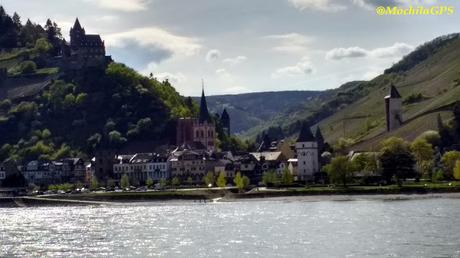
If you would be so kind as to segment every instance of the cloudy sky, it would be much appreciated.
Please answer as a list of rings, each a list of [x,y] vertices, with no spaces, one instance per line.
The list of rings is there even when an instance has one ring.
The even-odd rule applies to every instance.
[[[77,16],[88,33],[100,33],[104,39],[110,55],[145,74],[153,73],[157,78],[169,78],[182,95],[199,95],[201,88],[201,78],[205,80],[206,91],[209,95],[261,91],[296,90],[317,90],[334,88],[347,81],[373,78],[420,44],[441,35],[460,31],[460,1],[454,0],[214,0],[0,0],[9,14],[17,10],[24,22],[27,18],[42,24],[49,17],[61,26],[65,37]],[[456,6],[456,14],[448,16],[376,16],[374,6],[386,3],[403,5],[412,4],[440,4]]]

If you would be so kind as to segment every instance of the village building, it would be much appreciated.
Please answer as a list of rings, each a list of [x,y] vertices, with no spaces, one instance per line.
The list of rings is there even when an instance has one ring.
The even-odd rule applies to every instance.
[[[115,178],[116,180],[120,180],[123,175],[127,175],[132,182],[143,183],[149,178],[155,181],[159,181],[162,179],[167,179],[170,177],[169,174],[168,158],[162,155],[154,153],[138,153],[140,154],[128,155],[117,155],[116,162],[113,167]]]
[[[171,171],[171,177],[178,177],[181,181],[185,181],[191,178],[193,182],[197,183],[201,183],[204,176],[210,171],[214,171],[214,167],[210,168],[209,169],[210,163],[209,164],[210,157],[209,153],[203,149],[196,149],[192,148],[188,145],[183,145],[172,152],[169,159]]]
[[[209,151],[216,151],[216,130],[215,125],[209,113],[209,112],[205,95],[203,88],[200,104],[200,110],[198,118],[183,118],[179,119],[177,123],[176,134],[176,145],[179,146],[186,144],[200,143]]]
[[[63,177],[62,162],[45,162],[34,160],[36,161],[30,161],[27,165],[23,167],[23,172],[24,177],[29,184],[42,185],[60,184],[60,183],[64,182]]]
[[[389,95],[385,96],[385,109],[386,117],[387,131],[389,132],[394,130],[398,128],[403,124],[402,109],[402,98],[400,94],[394,85],[391,85]]]
[[[298,139],[296,143],[297,163],[297,180],[302,181],[314,181],[314,175],[320,171],[319,165],[318,154],[318,144],[317,140],[313,135],[310,128],[307,124],[303,124]]]

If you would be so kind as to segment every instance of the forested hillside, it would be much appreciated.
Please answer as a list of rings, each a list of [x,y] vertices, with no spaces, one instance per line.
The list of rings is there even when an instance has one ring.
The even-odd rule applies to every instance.
[[[29,160],[37,159],[48,160],[71,156],[83,156],[93,153],[98,147],[113,148],[120,148],[133,143],[143,141],[157,141],[167,144],[174,136],[175,118],[182,116],[190,116],[196,114],[196,107],[192,100],[180,96],[168,81],[160,82],[155,79],[142,76],[124,65],[114,62],[105,67],[83,69],[69,73],[47,65],[49,61],[58,56],[60,44],[64,42],[58,25],[49,20],[44,28],[28,20],[25,25],[21,24],[18,13],[11,17],[0,7],[0,68],[5,68],[8,74],[3,79],[5,83],[0,82],[0,87],[10,87],[7,82],[12,78],[19,78],[22,82],[31,77],[40,77],[40,73],[49,73],[55,76],[42,88],[30,95],[20,95],[9,99],[7,94],[2,101],[0,98],[0,159]]]
[[[372,149],[381,140],[391,136],[397,136],[412,140],[421,133],[427,130],[437,129],[437,115],[440,114],[444,121],[449,121],[452,116],[452,107],[460,98],[460,39],[457,33],[435,39],[422,45],[376,78],[368,82],[358,82],[345,85],[339,88],[333,97],[324,103],[317,109],[313,111],[309,110],[301,115],[293,117],[289,113],[282,115],[277,119],[268,122],[267,124],[278,124],[269,129],[260,127],[247,135],[254,138],[257,132],[259,136],[266,132],[277,132],[272,138],[292,137],[296,135],[300,129],[300,121],[307,121],[313,126],[319,125],[327,140],[341,147],[354,145],[357,149]],[[391,84],[397,87],[403,98],[403,127],[391,133],[386,133],[385,127],[384,96],[387,95]]]

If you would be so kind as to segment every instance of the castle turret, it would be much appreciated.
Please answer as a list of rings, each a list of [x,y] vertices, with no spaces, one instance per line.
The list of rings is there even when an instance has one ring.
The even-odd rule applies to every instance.
[[[70,30],[71,47],[74,49],[78,48],[81,44],[84,39],[86,34],[84,29],[81,25],[78,18],[76,18],[74,25]]]
[[[386,120],[387,124],[387,131],[391,131],[396,129],[400,127],[402,124],[402,99],[400,94],[394,85],[391,85],[389,95],[385,97]]]
[[[230,117],[226,109],[224,109],[222,114],[221,117],[221,121],[224,132],[228,135],[232,134],[231,133],[230,126]]]
[[[318,144],[317,139],[313,135],[309,126],[305,123],[304,123],[300,132],[298,139],[296,143],[296,148],[298,164],[297,171],[298,180],[303,181],[311,181],[314,179],[314,175],[319,172],[318,151]]]

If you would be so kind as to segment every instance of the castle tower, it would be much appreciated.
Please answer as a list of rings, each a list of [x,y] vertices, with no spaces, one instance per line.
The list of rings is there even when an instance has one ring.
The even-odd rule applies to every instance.
[[[385,97],[385,106],[386,114],[387,130],[388,132],[394,130],[398,128],[402,125],[402,99],[400,94],[394,85],[391,85],[389,95]]]
[[[73,27],[70,30],[70,39],[71,47],[72,49],[76,49],[81,46],[82,42],[83,42],[86,35],[85,29],[83,28],[82,27],[80,23],[78,18],[77,17]]]
[[[295,146],[296,148],[298,163],[297,172],[298,180],[303,181],[311,181],[314,179],[314,175],[319,172],[318,149],[318,143],[316,139],[313,135],[309,126],[304,123]]]
[[[224,109],[222,114],[221,117],[221,121],[223,128],[224,132],[229,136],[231,134],[230,125],[230,118],[228,113],[226,109]]]

